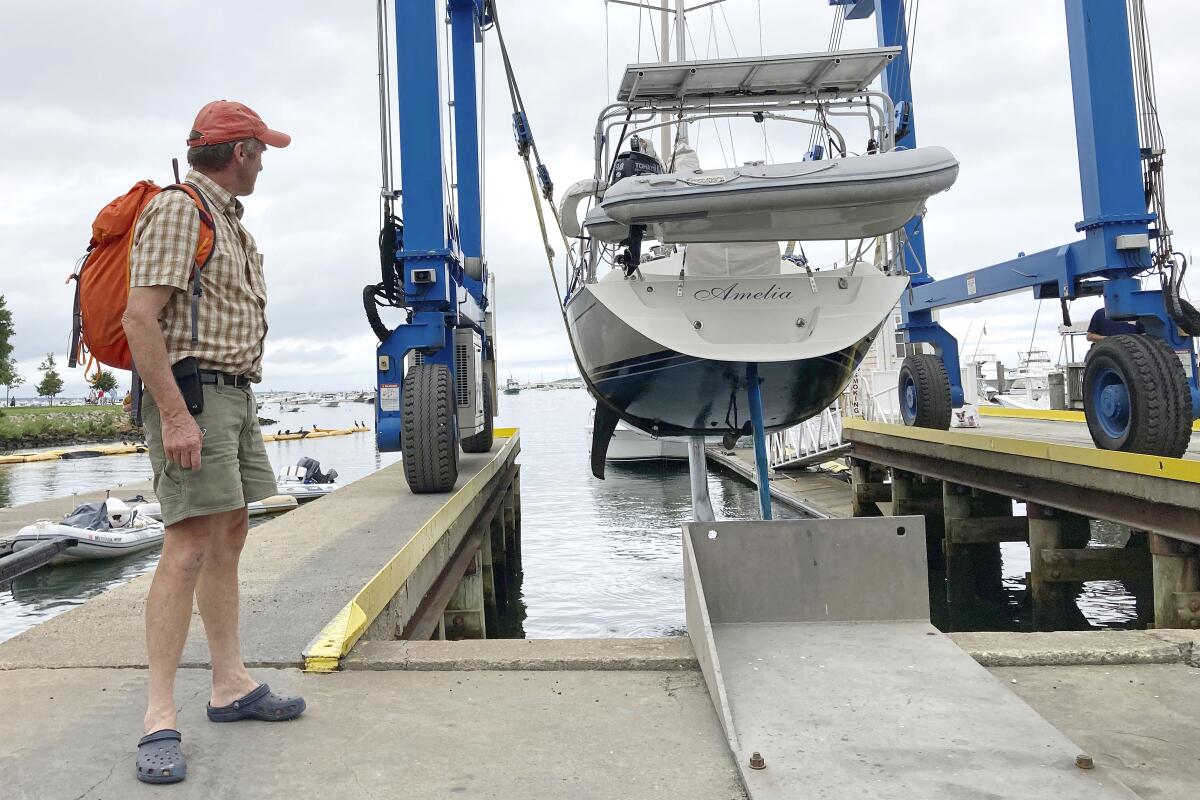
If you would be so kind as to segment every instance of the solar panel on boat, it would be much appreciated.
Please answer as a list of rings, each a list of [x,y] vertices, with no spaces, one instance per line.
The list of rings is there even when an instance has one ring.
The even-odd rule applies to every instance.
[[[623,102],[702,97],[728,97],[779,94],[812,94],[836,91],[851,92],[864,90],[901,51],[898,46],[821,53],[641,64],[629,65],[618,90],[617,100]]]

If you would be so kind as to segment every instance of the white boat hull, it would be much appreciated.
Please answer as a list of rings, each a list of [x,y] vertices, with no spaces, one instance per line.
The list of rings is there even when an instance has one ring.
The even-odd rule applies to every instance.
[[[688,444],[686,440],[652,436],[622,423],[618,425],[610,440],[605,458],[610,463],[628,463],[646,461],[671,460],[688,460]],[[592,429],[590,425],[586,432],[590,442],[592,436]]]
[[[118,558],[152,549],[161,546],[164,536],[164,528],[160,521],[149,521],[131,528],[121,528],[102,531],[86,530],[51,521],[42,520],[22,528],[12,540],[14,552],[26,549],[42,541],[63,538],[71,538],[77,542],[56,555],[51,563]]]
[[[822,411],[841,393],[908,283],[905,276],[886,276],[862,264],[854,275],[844,268],[815,275],[816,293],[804,273],[736,278],[688,278],[682,283],[669,275],[646,274],[644,280],[622,280],[614,273],[597,283],[585,285],[567,304],[568,330],[582,371],[592,393],[629,425],[660,436],[718,435],[749,430],[747,366],[755,363],[761,383],[765,427],[770,431],[794,425]]]
[[[326,496],[336,490],[340,484],[330,483],[304,483],[279,480],[277,484],[278,491],[282,495],[293,497],[299,502],[304,502]]]
[[[248,517],[256,517],[269,514],[282,513],[296,508],[298,504],[297,498],[286,494],[279,494],[260,501],[251,502],[247,506]],[[161,505],[155,501],[137,506],[137,510],[139,514],[161,521]]]

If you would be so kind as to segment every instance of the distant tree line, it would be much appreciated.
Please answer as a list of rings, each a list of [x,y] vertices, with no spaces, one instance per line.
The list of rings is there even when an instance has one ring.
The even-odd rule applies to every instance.
[[[12,341],[15,332],[11,310],[7,308],[5,296],[0,295],[0,385],[5,388],[5,405],[12,403],[12,390],[24,384],[26,379],[18,372],[17,363],[12,354],[14,349]],[[63,378],[57,370],[57,364],[53,354],[49,352],[38,368],[43,377],[35,388],[39,396],[47,397],[52,405],[55,397],[63,392],[64,386]],[[111,371],[101,370],[88,381],[97,392],[109,393],[115,391],[118,386],[117,378]]]
[[[5,404],[9,404],[12,390],[24,383],[24,379],[17,370],[17,364],[12,355],[13,347],[11,340],[15,332],[12,320],[12,313],[6,306],[5,296],[0,295],[0,385],[4,386],[6,390]]]

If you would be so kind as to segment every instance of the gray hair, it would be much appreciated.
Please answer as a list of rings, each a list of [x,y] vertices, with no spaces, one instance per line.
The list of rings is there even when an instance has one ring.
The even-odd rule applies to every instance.
[[[249,155],[253,156],[265,151],[267,145],[255,138],[246,139],[213,145],[202,145],[190,147],[187,152],[187,161],[194,168],[214,171],[224,169],[232,159],[235,146],[240,142]],[[203,134],[193,129],[189,138],[198,138]]]

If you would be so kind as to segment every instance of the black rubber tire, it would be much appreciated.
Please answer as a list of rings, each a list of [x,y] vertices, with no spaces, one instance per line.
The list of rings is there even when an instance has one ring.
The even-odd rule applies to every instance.
[[[491,450],[494,440],[494,427],[492,401],[492,389],[488,373],[484,371],[482,377],[482,382],[484,425],[484,429],[478,433],[461,439],[461,446],[464,453],[485,453]]]
[[[1092,439],[1097,448],[1176,458],[1182,457],[1191,439],[1191,395],[1185,370],[1173,351],[1163,340],[1147,335],[1118,335],[1107,337],[1092,347],[1087,356],[1084,377],[1085,416]],[[1096,382],[1102,370],[1113,370],[1119,374],[1129,394],[1130,424],[1121,436],[1112,436],[1104,428],[1091,404]]]
[[[951,422],[952,409],[950,384],[941,357],[922,353],[906,356],[901,368],[899,378],[899,407],[904,425],[942,430],[948,430]],[[911,417],[907,414],[904,390],[906,376],[911,378],[916,394],[916,414]]]
[[[1168,452],[1180,454],[1172,457],[1181,457],[1186,451],[1190,443],[1192,434],[1192,406],[1190,386],[1186,371],[1178,356],[1164,340],[1153,336],[1142,336],[1142,341],[1157,358],[1160,364],[1161,373],[1168,378],[1160,385],[1171,408],[1167,414],[1176,421],[1169,426],[1169,431],[1175,434],[1175,438],[1168,443]]]
[[[402,390],[403,394],[401,439],[405,476],[411,491],[416,494],[449,492],[453,489],[458,477],[458,445],[456,441],[456,403],[449,369],[444,364],[419,364],[410,368],[405,375]]]

